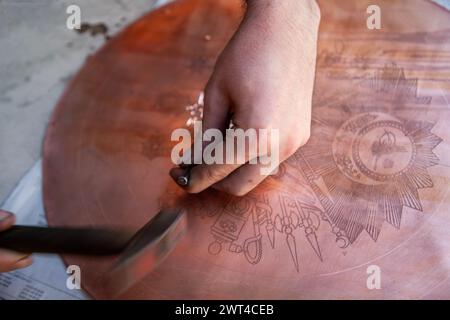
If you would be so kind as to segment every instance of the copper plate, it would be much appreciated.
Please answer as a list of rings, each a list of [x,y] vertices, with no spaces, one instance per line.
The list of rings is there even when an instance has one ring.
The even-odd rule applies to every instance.
[[[450,156],[449,145],[450,13],[426,1],[377,1],[382,11],[382,30],[369,30],[366,25],[368,1],[321,1],[322,19],[314,100],[312,139],[283,165],[278,175],[270,178],[259,188],[244,198],[236,198],[212,191],[188,197],[169,178],[171,142],[170,135],[175,128],[188,126],[189,120],[198,115],[198,98],[211,72],[217,56],[237,27],[243,12],[240,0],[181,0],[144,16],[110,41],[86,62],[62,98],[49,124],[44,151],[44,201],[50,225],[69,226],[89,225],[140,228],[164,205],[186,207],[189,215],[189,232],[175,250],[156,270],[126,294],[123,298],[287,298],[450,298],[449,177]],[[96,299],[112,295],[100,285],[100,280],[113,261],[66,256],[65,262],[81,266],[83,287]],[[369,276],[379,271],[381,275],[381,289],[372,288],[377,284]]]

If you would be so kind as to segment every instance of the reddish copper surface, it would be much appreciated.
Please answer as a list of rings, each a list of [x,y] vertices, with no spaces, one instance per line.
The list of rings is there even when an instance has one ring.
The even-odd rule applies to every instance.
[[[44,150],[44,200],[49,223],[53,225],[106,225],[139,229],[164,205],[183,205],[189,212],[189,232],[172,254],[159,268],[126,294],[123,298],[288,298],[450,298],[449,182],[450,172],[449,132],[450,14],[439,7],[425,1],[380,1],[382,12],[382,30],[367,30],[366,25],[366,1],[321,1],[322,17],[311,141],[283,165],[279,175],[270,178],[258,189],[240,200],[210,190],[194,197],[185,195],[169,178],[171,141],[170,136],[173,129],[185,126],[190,114],[186,107],[195,103],[213,68],[215,59],[239,23],[242,12],[239,0],[182,0],[142,17],[88,60],[62,98],[49,125]],[[110,296],[98,280],[111,265],[110,261],[65,256],[66,262],[82,266],[82,285],[96,299]],[[381,271],[381,289],[369,290],[366,285],[368,266],[377,265]]]

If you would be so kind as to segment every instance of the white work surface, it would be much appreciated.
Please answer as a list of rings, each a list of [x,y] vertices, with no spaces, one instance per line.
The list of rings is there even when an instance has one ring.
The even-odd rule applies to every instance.
[[[34,254],[34,264],[27,268],[7,273],[0,274],[0,299],[85,299],[89,297],[80,290],[67,288],[66,283],[69,276],[66,272],[66,267],[61,258],[57,255],[52,255]],[[1,206],[2,209],[16,213],[17,224],[28,225],[48,226],[44,211],[42,193],[42,176],[41,161],[38,161],[21,180],[13,192]]]

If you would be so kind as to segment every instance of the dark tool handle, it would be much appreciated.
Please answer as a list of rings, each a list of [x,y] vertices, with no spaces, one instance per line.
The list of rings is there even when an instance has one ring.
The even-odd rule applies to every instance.
[[[131,234],[114,230],[102,229],[76,228],[50,228],[26,226],[14,226],[4,231],[0,232],[0,248],[10,249],[16,251],[27,253],[59,253],[89,255],[113,255],[122,252],[131,237]]]

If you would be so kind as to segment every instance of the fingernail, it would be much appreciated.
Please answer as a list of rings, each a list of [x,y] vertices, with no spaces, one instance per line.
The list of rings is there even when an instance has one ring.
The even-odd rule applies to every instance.
[[[14,268],[16,269],[20,269],[25,268],[29,266],[33,263],[33,260],[31,256],[29,255],[20,259],[14,264]]]
[[[26,259],[30,258],[31,254],[27,254],[25,255],[16,261],[18,262],[22,261]]]

